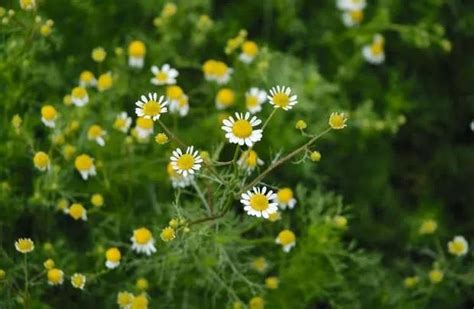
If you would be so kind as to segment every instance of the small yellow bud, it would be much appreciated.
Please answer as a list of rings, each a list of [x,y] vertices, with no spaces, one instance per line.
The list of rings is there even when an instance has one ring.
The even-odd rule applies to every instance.
[[[310,155],[310,159],[314,162],[319,162],[321,159],[321,153],[318,151],[312,151]]]
[[[4,270],[2,269],[0,269],[0,280],[3,280],[5,278],[6,274]]]
[[[417,276],[411,276],[413,277],[408,277],[404,279],[404,283],[405,287],[409,288],[413,288],[414,286],[418,284],[419,280],[419,277]]]
[[[66,106],[71,106],[72,104],[72,96],[70,95],[65,95],[63,98],[63,104]]]
[[[144,291],[148,290],[149,286],[149,282],[144,278],[138,278],[136,282],[136,286],[139,290]]]
[[[13,127],[18,131],[20,128],[22,124],[22,118],[17,114],[15,114],[12,119],[11,122]]]
[[[307,126],[306,122],[302,120],[298,120],[295,126],[297,130],[298,129],[299,130],[303,130],[307,128]]]
[[[431,282],[435,284],[439,283],[443,280],[444,274],[443,272],[437,269],[434,269],[430,271],[428,275]]]
[[[165,144],[169,141],[168,136],[164,133],[158,133],[155,137],[156,144],[157,143],[161,145],[164,145]]]
[[[94,194],[93,194],[91,198],[91,203],[96,207],[102,207],[104,204],[104,199],[102,195],[98,193]]]
[[[91,54],[92,59],[96,62],[100,63],[104,61],[105,59],[107,54],[105,50],[101,47],[94,48]]]
[[[177,219],[174,218],[169,221],[169,226],[174,229],[176,229],[179,225],[179,223]]]
[[[53,269],[55,266],[55,262],[51,259],[47,259],[43,264],[44,268],[47,270]]]
[[[347,224],[348,222],[347,218],[343,216],[338,215],[334,217],[333,221],[336,227],[340,229],[345,229],[347,228]]]

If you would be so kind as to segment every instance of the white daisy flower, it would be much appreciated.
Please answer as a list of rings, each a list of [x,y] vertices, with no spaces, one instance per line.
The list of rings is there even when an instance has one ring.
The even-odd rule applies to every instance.
[[[192,182],[194,178],[193,175],[189,175],[185,177],[181,175],[174,169],[172,164],[168,162],[167,169],[168,175],[172,184],[173,188],[184,188],[190,185],[191,185]]]
[[[58,114],[56,110],[53,106],[49,105],[46,105],[41,108],[41,120],[45,126],[49,127],[50,128],[54,128],[55,126],[55,122],[58,116]]]
[[[295,198],[294,199],[294,194],[292,190],[289,188],[282,188],[278,190],[275,201],[277,202],[281,209],[286,209],[287,207],[292,210],[295,206],[297,202]]]
[[[248,147],[252,147],[254,143],[260,141],[262,138],[262,129],[254,129],[254,127],[260,125],[262,121],[255,116],[250,119],[250,113],[246,112],[244,116],[242,113],[235,113],[236,120],[231,116],[228,118],[223,120],[223,125],[221,128],[226,132],[225,136],[229,141],[231,143],[242,145],[247,145]]]
[[[267,96],[267,98],[272,105],[276,108],[281,108],[285,110],[285,111],[289,110],[295,105],[298,103],[297,99],[297,95],[293,95],[290,87],[281,86],[275,86],[277,87],[272,87],[270,90],[270,95]]]
[[[185,177],[192,175],[196,172],[200,170],[203,160],[199,154],[199,152],[194,150],[194,145],[186,148],[186,153],[183,153],[181,149],[178,148],[172,152],[172,156],[170,158],[171,164],[174,170],[181,175]]]
[[[179,74],[179,72],[168,64],[164,64],[160,70],[157,66],[151,66],[151,70],[154,75],[155,76],[151,79],[151,83],[155,85],[169,85],[176,84],[176,78]]]
[[[138,253],[143,253],[149,256],[149,255],[156,252],[156,249],[154,245],[155,241],[152,235],[151,231],[144,227],[134,230],[133,235],[131,238],[132,244],[132,250]]]
[[[283,247],[284,252],[288,253],[295,245],[296,243],[296,237],[294,233],[290,230],[284,230],[280,232],[275,240],[276,243],[282,245]]]
[[[82,72],[81,73],[79,79],[79,84],[80,86],[85,88],[88,87],[96,86],[97,82],[97,81],[94,75],[91,71],[86,70]]]
[[[75,288],[82,290],[83,290],[86,283],[86,278],[83,274],[75,273],[71,278],[71,285]]]
[[[453,240],[448,242],[448,249],[449,253],[450,253],[457,256],[462,256],[467,254],[469,249],[469,247],[468,243],[464,237],[462,236],[455,236]]]
[[[103,130],[101,126],[97,125],[93,125],[88,129],[87,136],[89,140],[91,140],[95,141],[97,144],[103,147],[105,145],[105,141],[104,137],[106,136],[107,132],[104,130]]]
[[[337,8],[341,10],[361,10],[365,8],[366,4],[366,0],[338,0],[337,3]]]
[[[137,107],[135,110],[137,116],[142,117],[148,119],[156,120],[160,118],[161,114],[168,112],[166,105],[169,103],[165,100],[164,96],[160,96],[159,101],[157,93],[149,93],[148,98],[144,95],[141,96],[140,100],[135,103]]]
[[[269,189],[267,193],[267,188],[264,186],[260,188],[256,187],[248,191],[241,194],[241,202],[244,206],[244,210],[251,216],[262,217],[268,219],[270,214],[277,212],[278,208],[277,203],[273,201],[277,195],[270,190]]]
[[[84,87],[74,87],[71,93],[71,99],[73,104],[78,107],[81,107],[85,105],[89,102],[89,99],[87,91]]]
[[[83,180],[87,180],[90,176],[95,176],[96,174],[96,169],[94,163],[93,164],[94,159],[89,156],[85,154],[84,154],[77,156],[75,160],[75,166],[78,171],[83,179]]]
[[[130,127],[132,122],[132,118],[128,116],[129,115],[125,112],[120,112],[122,113],[118,114],[113,124],[114,128],[124,133],[127,133]]]
[[[349,27],[359,26],[362,21],[364,16],[362,10],[352,10],[350,11],[344,11],[342,15],[342,21],[345,26],[351,28]]]
[[[119,249],[115,247],[112,247],[107,250],[105,254],[106,260],[105,264],[107,268],[112,269],[116,268],[120,265],[121,257],[121,253]]]
[[[129,57],[128,59],[128,63],[130,67],[140,69],[143,67],[144,63],[144,59],[146,52],[146,47],[145,45],[142,41],[136,40],[130,43],[128,47],[128,53]]]
[[[246,99],[246,107],[250,113],[254,114],[261,111],[262,109],[262,104],[266,102],[267,96],[266,91],[260,89],[255,87],[253,87],[248,91],[247,91],[245,95]]]
[[[376,34],[373,39],[373,43],[366,45],[362,48],[362,54],[365,60],[371,64],[377,65],[382,63],[385,61],[384,44],[384,39],[382,35],[378,34]]]
[[[245,150],[241,155],[237,163],[241,168],[245,169],[248,173],[249,174],[254,171],[256,167],[260,165],[260,166],[264,164],[264,161],[259,158],[257,154],[254,150]]]
[[[258,53],[258,46],[255,42],[251,41],[246,41],[242,44],[241,48],[242,52],[239,56],[239,60],[247,64],[251,63],[254,60]]]
[[[188,114],[189,110],[188,96],[183,94],[179,99],[173,100],[170,103],[170,113],[176,113],[180,115],[182,117],[186,116]]]

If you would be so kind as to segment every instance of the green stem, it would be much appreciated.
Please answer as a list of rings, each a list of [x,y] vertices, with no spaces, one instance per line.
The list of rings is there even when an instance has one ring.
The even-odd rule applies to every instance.
[[[262,132],[268,124],[269,122],[272,118],[276,112],[277,111],[277,107],[276,109],[275,107],[269,116],[266,120],[262,127]]]
[[[24,307],[25,309],[29,308],[29,287],[28,268],[28,263],[27,254],[24,254],[24,273],[25,277],[24,290]]]

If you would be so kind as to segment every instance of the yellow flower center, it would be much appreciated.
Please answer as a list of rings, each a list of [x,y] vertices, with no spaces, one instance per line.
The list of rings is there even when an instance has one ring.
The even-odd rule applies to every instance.
[[[56,268],[52,268],[54,269],[49,270],[47,274],[48,281],[54,284],[60,284],[63,278],[63,272],[60,270]]]
[[[119,304],[122,308],[127,307],[132,303],[134,297],[133,294],[132,294],[128,292],[119,292],[117,298],[117,304]]]
[[[252,133],[253,129],[249,121],[242,119],[238,119],[234,124],[232,128],[232,131],[235,136],[239,138],[245,138],[249,137]]]
[[[437,283],[441,282],[444,276],[444,273],[441,271],[437,269],[436,269],[429,271],[429,277],[431,282],[436,283]]]
[[[132,300],[131,309],[147,309],[148,307],[148,300],[145,295],[141,295],[137,296]]]
[[[167,87],[166,92],[167,97],[168,97],[173,100],[177,100],[178,99],[183,95],[183,91],[181,87],[174,85],[172,86]]]
[[[351,18],[354,22],[359,23],[363,20],[364,15],[362,10],[353,10],[355,11],[351,11],[350,14]]]
[[[168,78],[168,74],[165,72],[162,71],[158,72],[155,76],[155,77],[158,81],[163,82],[167,81]]]
[[[180,156],[177,161],[177,165],[180,170],[188,170],[192,169],[193,166],[195,161],[194,157],[190,154],[184,154]]]
[[[296,238],[293,232],[289,230],[284,230],[279,233],[278,238],[281,244],[284,246],[294,243]]]
[[[272,99],[274,104],[279,107],[283,108],[289,105],[289,96],[284,93],[276,93],[273,97]]]
[[[114,123],[114,127],[118,129],[124,128],[126,125],[126,120],[122,118],[117,118]]]
[[[153,121],[150,119],[142,118],[138,118],[137,121],[137,126],[143,129],[152,129],[153,127]]]
[[[85,88],[81,87],[76,87],[74,88],[73,89],[71,95],[76,98],[83,98],[87,96],[87,92]]]
[[[85,282],[85,277],[83,275],[79,274],[74,274],[71,278],[71,283],[73,286],[78,288],[83,286]]]
[[[169,241],[174,239],[175,237],[175,233],[174,229],[170,227],[167,227],[163,229],[160,236],[163,241]]]
[[[231,89],[225,88],[224,88],[220,90],[217,95],[217,101],[221,104],[225,106],[229,106],[229,105],[233,104],[235,98],[235,94],[234,93]]]
[[[77,203],[73,203],[69,209],[69,215],[76,220],[80,219],[83,215],[85,213],[85,209],[84,208],[81,204]]]
[[[247,96],[246,99],[246,105],[249,109],[250,108],[254,107],[258,105],[258,100],[256,96]]]
[[[95,195],[94,193],[92,197],[91,198],[91,202],[94,206],[99,207],[103,206],[104,202],[104,199],[102,195],[97,193]]]
[[[245,157],[243,158],[246,158],[246,165],[249,167],[254,167],[257,165],[258,157],[256,152],[252,150],[242,153],[244,154],[241,155]]]
[[[102,136],[103,135],[103,131],[101,127],[98,125],[93,125],[89,128],[88,133],[89,138],[94,139]]]
[[[268,265],[264,257],[260,257],[253,260],[252,265],[252,267],[258,271],[262,272],[266,269]]]
[[[118,248],[114,247],[109,249],[106,252],[106,259],[111,262],[115,263],[120,261],[121,257],[121,253]]]
[[[83,171],[91,169],[93,165],[93,161],[91,157],[87,155],[84,154],[77,157],[76,156],[75,162],[75,166],[79,171]]]
[[[463,243],[459,241],[454,241],[450,243],[450,251],[457,254],[463,252],[465,249],[465,247]]]
[[[293,197],[293,191],[289,188],[282,188],[284,189],[280,189],[277,194],[278,200],[283,203],[288,203]]]
[[[144,245],[146,244],[152,239],[152,235],[150,231],[146,228],[141,228],[134,231],[134,238],[137,244]]]
[[[91,82],[94,78],[94,76],[92,72],[85,70],[87,71],[83,71],[80,75],[80,81],[85,82]]]
[[[334,129],[342,129],[346,126],[345,123],[347,119],[345,115],[342,113],[332,113],[330,116],[329,121],[329,125]]]
[[[252,41],[247,41],[243,43],[242,48],[243,53],[249,56],[254,57],[258,52],[258,47],[256,43]]]
[[[221,77],[225,75],[227,73],[228,69],[227,65],[225,63],[221,62],[216,62],[214,65],[213,70],[213,74],[214,74]]]
[[[101,91],[106,90],[112,87],[113,82],[111,74],[107,73],[100,75],[100,76],[97,83],[97,86],[100,92]]]
[[[106,52],[103,48],[99,47],[97,48],[95,48],[92,52],[92,59],[97,62],[101,62],[105,60],[106,56]]]
[[[384,49],[384,45],[383,41],[377,41],[379,42],[374,42],[371,46],[371,50],[373,55],[378,55],[382,54]]]
[[[161,111],[161,104],[153,100],[151,100],[144,104],[143,109],[143,113],[148,116],[154,116],[159,115]]]
[[[137,57],[142,57],[144,56],[146,52],[146,48],[143,42],[139,41],[135,41],[131,42],[128,48],[128,52],[130,56]]]
[[[249,309],[263,309],[264,307],[264,302],[263,298],[259,297],[253,297],[249,302]]]
[[[29,239],[19,239],[17,243],[17,247],[18,247],[20,252],[28,252],[32,251],[33,247],[33,242]]]
[[[41,114],[43,118],[49,121],[51,121],[55,119],[57,115],[57,111],[56,110],[53,106],[49,105],[44,105],[41,110]]]
[[[269,203],[268,198],[264,195],[260,193],[256,193],[258,194],[254,194],[250,199],[250,206],[254,209],[259,211],[263,211],[267,209],[269,207]]]
[[[36,153],[33,159],[34,165],[39,168],[43,168],[47,166],[49,163],[49,157],[46,153],[42,152],[37,152],[39,153]]]

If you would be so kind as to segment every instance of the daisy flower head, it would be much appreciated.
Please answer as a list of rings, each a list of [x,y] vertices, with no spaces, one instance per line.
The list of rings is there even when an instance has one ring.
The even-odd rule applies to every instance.
[[[257,152],[253,150],[245,150],[241,155],[237,163],[240,167],[244,169],[250,174],[256,167],[260,165],[260,166],[264,164],[264,161],[259,158]]]
[[[160,118],[161,114],[166,113],[168,110],[166,106],[168,103],[162,95],[159,99],[157,93],[149,93],[148,98],[144,95],[141,96],[140,100],[135,103],[137,107],[135,110],[137,116],[142,117],[146,119],[151,119],[154,121]]]
[[[40,151],[34,154],[33,160],[34,166],[40,171],[45,171],[50,169],[51,165],[49,157],[45,152]]]
[[[15,249],[19,252],[25,254],[32,252],[34,249],[34,242],[29,238],[19,238],[15,243]]]
[[[72,89],[71,95],[71,99],[73,104],[78,107],[81,107],[85,105],[89,102],[89,97],[87,91],[84,87],[80,87],[80,86]]]
[[[224,62],[213,60],[208,60],[204,63],[202,68],[205,76],[205,79],[209,81],[214,81],[220,84],[226,84],[230,79],[232,72],[233,74],[233,69],[228,67]]]
[[[239,60],[247,64],[251,63],[255,58],[257,56],[258,52],[259,51],[258,46],[255,42],[251,41],[245,41],[241,46],[241,53],[239,56]]]
[[[347,125],[346,123],[348,119],[346,115],[344,113],[333,112],[330,116],[328,122],[331,128],[337,130],[344,129]]]
[[[245,101],[247,110],[251,113],[254,114],[261,111],[263,103],[265,103],[267,96],[266,91],[260,89],[255,87],[252,87],[246,92],[245,97]]]
[[[115,247],[112,247],[107,250],[105,254],[106,259],[105,266],[110,269],[113,269],[119,266],[120,265],[121,257],[121,253],[119,249]]]
[[[104,136],[105,137],[107,133],[105,130],[103,130],[101,126],[97,125],[93,125],[89,127],[87,134],[88,139],[96,142],[98,145],[102,146],[106,145],[105,144]]]
[[[82,87],[91,87],[96,85],[97,83],[97,81],[94,75],[91,71],[87,70],[85,70],[81,72],[79,79],[79,86]]]
[[[259,296],[255,296],[250,299],[248,308],[251,309],[264,309],[265,305],[265,302],[263,298]]]
[[[288,252],[295,246],[296,242],[296,237],[294,233],[290,230],[285,229],[280,232],[277,237],[275,241],[278,244],[282,245],[283,249],[284,252]]]
[[[107,55],[107,53],[104,48],[100,47],[96,47],[98,48],[94,48],[91,53],[91,57],[95,62],[100,63],[104,61]]]
[[[36,0],[21,0],[19,1],[21,9],[28,11],[30,10],[34,10],[36,7]]]
[[[107,90],[111,88],[113,84],[112,74],[110,72],[106,72],[108,73],[101,74],[98,79],[97,84],[97,88],[99,92],[102,92]]]
[[[448,242],[448,249],[449,253],[450,253],[457,256],[461,256],[466,255],[469,249],[468,243],[464,237],[462,236],[455,236],[453,240]]]
[[[269,265],[267,261],[264,257],[260,256],[262,257],[258,257],[253,260],[252,261],[250,266],[255,270],[260,273],[264,273],[269,267]]]
[[[430,278],[431,283],[436,284],[440,283],[443,280],[444,274],[441,270],[437,269],[432,269],[428,274],[429,280]]]
[[[341,10],[361,10],[365,8],[366,4],[366,0],[337,0],[337,8]]]
[[[295,105],[298,103],[297,99],[297,95],[292,94],[291,88],[284,86],[277,86],[270,89],[270,94],[266,97],[272,105],[276,108],[281,108],[286,111],[291,109]]]
[[[222,88],[217,93],[215,101],[217,109],[220,110],[227,108],[233,105],[235,101],[235,94],[233,90],[229,88]]]
[[[168,242],[174,239],[175,239],[176,235],[175,230],[171,227],[167,226],[169,227],[164,228],[161,232],[160,237],[163,241]]]
[[[284,188],[279,189],[276,195],[276,199],[275,199],[281,209],[286,209],[287,207],[292,210],[295,206],[297,202],[295,198],[294,199],[294,194],[292,190],[286,187]]]
[[[168,136],[164,133],[158,133],[155,137],[155,142],[160,145],[162,145],[166,144],[169,140]]]
[[[64,280],[64,272],[61,270],[57,268],[53,268],[53,269],[48,270],[47,275],[48,284],[53,286],[58,285],[62,285]]]
[[[146,47],[145,45],[142,41],[136,40],[130,43],[128,47],[128,64],[130,67],[139,69],[143,68],[144,64],[144,60],[146,53]]]
[[[41,109],[41,120],[45,126],[49,127],[50,128],[54,128],[55,126],[55,122],[57,118],[58,114],[56,110],[53,106],[49,105],[44,105]]]
[[[173,167],[173,165],[170,161],[167,166],[167,172],[173,187],[174,188],[184,188],[190,185],[193,179],[193,175],[187,175],[189,176],[185,177],[177,172]]]
[[[83,180],[87,180],[90,176],[95,176],[96,174],[96,169],[94,163],[94,159],[88,155],[86,154],[82,154],[78,156],[77,156],[75,160],[75,167],[80,174],[83,179]]]
[[[360,25],[363,20],[364,16],[363,10],[347,10],[342,13],[342,21],[345,26],[349,28],[352,27]]]
[[[179,174],[185,177],[192,175],[196,172],[200,170],[203,160],[199,154],[198,150],[194,150],[194,146],[188,146],[184,154],[180,148],[175,149],[172,153],[172,155],[170,158],[171,164],[174,170]]]
[[[55,263],[54,260],[50,259],[47,259],[43,264],[44,268],[47,270],[53,269],[55,267]]]
[[[83,290],[86,282],[86,278],[83,274],[75,273],[71,278],[71,284],[73,287],[78,289]]]
[[[250,117],[250,113],[246,112],[245,115],[241,113],[235,113],[235,119],[231,116],[228,118],[223,120],[223,125],[221,128],[226,132],[225,136],[229,141],[231,143],[241,145],[246,145],[251,148],[254,144],[262,139],[262,129],[254,129],[254,127],[260,125],[262,121],[255,116]]]
[[[437,222],[435,220],[431,219],[428,219],[423,221],[419,228],[419,234],[425,235],[428,234],[433,234],[436,230],[438,226]]]
[[[268,219],[270,214],[277,212],[278,208],[276,201],[275,203],[276,194],[271,190],[269,190],[264,186],[260,188],[255,186],[252,190],[250,190],[241,194],[241,202],[244,206],[244,210],[251,216],[262,217]]]
[[[141,254],[142,253],[148,255],[148,256],[156,252],[156,249],[154,245],[155,241],[151,232],[151,231],[144,227],[139,228],[133,231],[133,236],[131,237],[132,245],[132,250],[136,252]]]
[[[87,211],[83,206],[82,204],[78,203],[73,203],[68,209],[67,213],[75,220],[78,220],[87,221]]]
[[[385,60],[384,43],[384,39],[382,35],[378,34],[376,34],[375,36],[374,34],[373,42],[370,44],[363,46],[362,50],[362,54],[364,58],[368,63],[376,65],[383,63]]]
[[[151,83],[155,85],[169,85],[176,84],[176,79],[179,74],[179,72],[168,64],[164,64],[161,68],[161,69],[156,66],[155,65],[151,67],[151,70],[154,76],[151,80]]]
[[[153,124],[153,120],[151,119],[146,118],[142,117],[140,117],[136,119],[136,123],[135,132],[139,140],[147,140],[152,133],[153,135],[153,129],[154,131]]]
[[[117,295],[117,303],[121,309],[130,309],[132,304],[133,298],[134,300],[134,296],[132,293],[128,292],[119,292]]]
[[[279,285],[279,281],[278,277],[272,276],[271,277],[267,277],[265,281],[265,286],[269,289],[277,289]]]
[[[128,116],[129,115],[125,112],[120,112],[122,113],[118,114],[114,122],[113,126],[115,129],[124,133],[127,133],[130,127],[132,122],[132,118]]]
[[[135,296],[132,301],[131,305],[131,309],[147,309],[149,304],[148,298],[147,298],[146,294],[140,294],[142,295]]]

